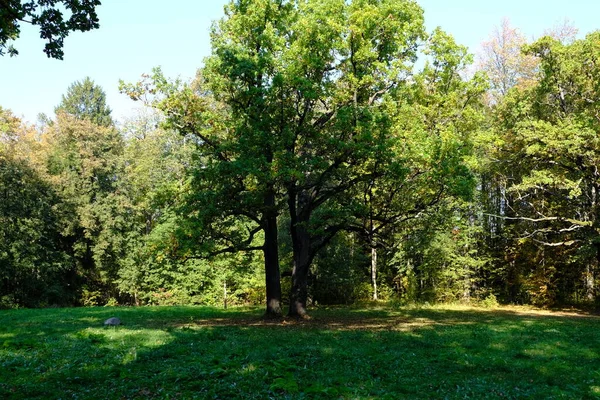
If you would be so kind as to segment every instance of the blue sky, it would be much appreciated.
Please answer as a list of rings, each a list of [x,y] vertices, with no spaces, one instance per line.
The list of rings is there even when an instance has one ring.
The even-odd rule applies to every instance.
[[[14,44],[20,53],[17,57],[0,57],[0,106],[10,109],[17,115],[35,123],[37,113],[43,112],[50,115],[71,83],[89,76],[106,91],[108,103],[113,110],[113,116],[119,120],[131,115],[137,105],[118,92],[118,80],[136,81],[142,73],[149,72],[154,66],[161,66],[167,76],[191,78],[204,59],[210,52],[209,33],[211,22],[223,16],[223,6],[228,0],[104,0],[98,10],[101,29],[84,33],[72,33],[65,41],[65,57],[64,61],[48,59],[42,51],[44,44],[36,30],[24,25],[21,36]],[[458,43],[467,45],[474,54],[505,16],[529,38],[540,36],[544,30],[567,18],[579,28],[580,36],[600,28],[600,0],[503,0],[499,1],[477,0],[417,0],[425,11],[425,20],[429,31],[439,26],[454,36]]]

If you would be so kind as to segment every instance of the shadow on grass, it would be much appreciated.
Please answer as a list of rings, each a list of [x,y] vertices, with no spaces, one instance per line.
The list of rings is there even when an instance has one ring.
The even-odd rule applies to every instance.
[[[0,398],[257,398],[527,398],[593,398],[600,395],[600,340],[597,336],[600,320],[508,311],[433,309],[316,309],[312,320],[306,321],[265,322],[260,320],[261,310],[224,310],[190,307],[169,308],[34,310],[0,313]],[[102,320],[117,314],[126,324],[115,328],[100,327]]]

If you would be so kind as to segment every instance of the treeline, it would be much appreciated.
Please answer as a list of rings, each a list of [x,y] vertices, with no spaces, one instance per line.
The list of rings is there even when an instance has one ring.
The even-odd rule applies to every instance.
[[[87,79],[71,86],[58,107],[56,118],[36,127],[23,124],[6,110],[1,110],[0,185],[0,227],[1,303],[3,307],[25,306],[129,304],[166,304],[184,302],[214,303],[216,296],[221,300],[222,283],[232,271],[224,270],[233,260],[212,264],[205,262],[174,263],[170,248],[174,211],[186,181],[186,170],[192,162],[194,145],[173,132],[159,128],[158,116],[150,114],[133,119],[118,130],[113,122],[102,89]],[[248,267],[234,281],[249,281],[245,288],[251,296],[253,271]],[[221,284],[220,291],[212,288]]]
[[[309,304],[348,303],[375,298],[399,301],[517,303],[542,305],[593,304],[598,299],[596,282],[600,260],[599,179],[600,148],[600,32],[578,40],[572,27],[561,25],[530,45],[506,22],[490,37],[478,62],[441,29],[426,33],[421,8],[409,1],[328,0],[300,2],[255,0],[228,4],[225,17],[212,27],[212,53],[192,82],[169,81],[157,69],[137,83],[122,83],[121,91],[148,106],[146,113],[117,126],[106,103],[104,92],[89,79],[72,84],[51,118],[42,118],[36,126],[29,126],[0,108],[0,307],[126,304],[267,304],[267,314],[278,315],[286,304],[291,315],[304,315]]]

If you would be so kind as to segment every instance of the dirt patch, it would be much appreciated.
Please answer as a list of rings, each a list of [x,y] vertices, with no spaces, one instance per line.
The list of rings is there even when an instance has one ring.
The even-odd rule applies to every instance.
[[[240,318],[216,318],[198,319],[169,325],[178,328],[223,327],[256,327],[294,329],[347,330],[364,330],[377,331],[386,330],[407,332],[427,327],[442,326],[470,325],[482,322],[482,318],[508,317],[523,318],[587,318],[600,320],[600,316],[576,310],[561,310],[557,311],[519,307],[500,307],[496,309],[487,309],[463,306],[456,307],[407,310],[401,310],[397,312],[374,312],[339,314],[327,315],[327,312],[316,312],[311,318],[301,319],[284,317],[280,319]]]
[[[211,319],[199,320],[176,325],[177,327],[184,328],[213,327],[225,327],[229,326],[242,327],[253,327],[301,329],[338,330],[342,331],[353,330],[361,330],[378,331],[382,330],[405,331],[409,331],[435,325],[446,325],[447,321],[439,322],[429,318],[407,317],[387,317],[383,318],[357,317],[353,318],[345,317],[319,317],[307,319],[283,318],[277,321],[270,320],[250,319]]]
[[[522,316],[547,317],[574,318],[585,318],[600,319],[600,316],[596,314],[580,310],[572,309],[568,309],[554,310],[531,308],[515,306],[503,306],[488,312],[495,313]],[[474,309],[478,311],[482,309]]]

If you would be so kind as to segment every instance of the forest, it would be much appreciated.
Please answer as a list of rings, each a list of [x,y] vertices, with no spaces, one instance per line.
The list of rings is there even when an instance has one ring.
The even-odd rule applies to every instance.
[[[593,307],[599,304],[600,238],[600,31],[581,36],[567,23],[550,29],[536,40],[529,40],[506,20],[490,34],[477,57],[440,28],[427,32],[422,8],[408,0],[231,1],[211,31],[211,53],[192,81],[172,80],[156,67],[135,82],[120,82],[120,92],[145,106],[144,111],[122,123],[114,120],[104,91],[90,77],[73,82],[51,116],[43,115],[34,123],[15,117],[7,103],[0,107],[0,308],[126,305],[263,305],[267,316],[305,316],[312,306],[384,300],[399,303],[466,303]]]

